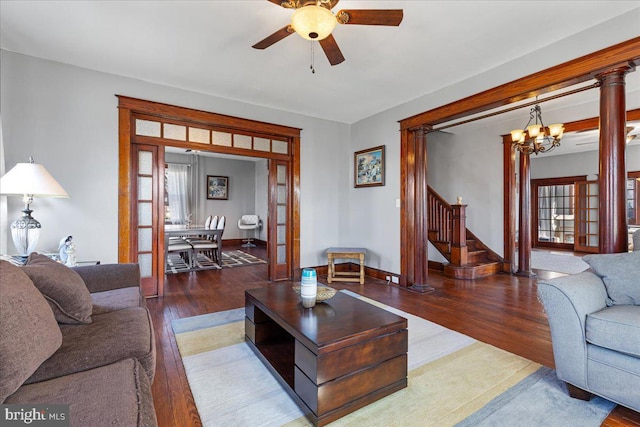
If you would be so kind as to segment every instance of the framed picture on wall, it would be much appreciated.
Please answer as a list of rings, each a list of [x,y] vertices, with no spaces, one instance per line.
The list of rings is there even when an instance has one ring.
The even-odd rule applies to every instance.
[[[225,176],[215,176],[207,175],[207,185],[206,189],[207,193],[207,199],[218,200],[228,200],[229,188],[229,178]]]
[[[354,187],[359,188],[364,187],[381,186],[385,185],[385,145],[359,151],[354,153]]]

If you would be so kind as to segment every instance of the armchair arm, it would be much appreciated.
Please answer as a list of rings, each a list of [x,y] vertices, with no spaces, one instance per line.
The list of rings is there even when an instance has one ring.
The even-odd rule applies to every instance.
[[[551,333],[553,350],[557,374],[559,378],[578,387],[588,390],[587,379],[587,365],[586,318],[588,314],[598,311],[606,307],[607,294],[602,280],[590,270],[578,274],[560,277],[555,279],[538,281],[538,295],[543,304],[548,317]]]
[[[72,267],[82,278],[91,293],[99,292],[128,287],[140,287],[140,273],[138,264],[102,264],[98,265]]]

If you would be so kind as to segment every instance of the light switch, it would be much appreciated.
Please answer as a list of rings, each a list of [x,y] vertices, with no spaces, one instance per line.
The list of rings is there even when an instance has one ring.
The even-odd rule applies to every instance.
[[[396,208],[400,208],[401,207],[401,203],[400,199],[396,199]]]

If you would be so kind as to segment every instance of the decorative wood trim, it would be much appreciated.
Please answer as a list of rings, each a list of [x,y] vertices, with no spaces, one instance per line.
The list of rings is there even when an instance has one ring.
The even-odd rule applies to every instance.
[[[119,159],[118,182],[119,193],[118,194],[118,230],[119,234],[118,247],[118,263],[130,263],[135,259],[133,253],[130,242],[132,222],[131,204],[132,178],[133,169],[131,151],[131,143],[130,110],[121,107],[118,114],[119,118]]]
[[[293,279],[297,280],[301,277],[295,273],[300,271],[300,243],[301,221],[300,216],[301,206],[300,195],[301,157],[301,141],[299,136],[293,137],[292,150],[293,161],[290,166],[292,175],[291,182],[293,189],[291,193],[292,201],[292,214],[291,221],[293,221],[292,234],[292,270],[291,274]]]
[[[265,158],[274,161],[286,162],[289,171],[288,190],[289,210],[287,214],[289,225],[287,243],[288,277],[293,278],[294,273],[299,270],[300,256],[300,133],[301,129],[224,115],[117,95],[119,102],[119,214],[118,262],[136,262],[134,229],[138,219],[134,217],[132,210],[134,184],[132,158],[132,144],[139,143],[157,147],[174,146],[223,153]],[[287,141],[289,148],[289,155],[277,153],[174,140],[162,138],[162,126],[160,137],[147,137],[134,134],[134,122],[136,118],[147,119],[188,126],[193,125],[204,129],[228,131],[232,133]],[[158,265],[163,263],[157,262],[154,269],[162,283],[164,273]],[[162,295],[163,283],[158,286],[158,295]],[[158,242],[162,243],[164,233],[158,235]],[[159,234],[164,224],[157,228]],[[276,254],[272,254],[274,264]],[[156,253],[162,255],[162,249]],[[285,273],[282,269],[281,275]]]
[[[119,100],[119,108],[123,108],[142,113],[149,114],[153,116],[182,121],[187,118],[194,123],[199,123],[203,125],[216,126],[232,130],[255,131],[261,133],[269,133],[273,135],[292,137],[299,137],[301,129],[297,128],[225,115],[214,113],[156,102],[133,98],[121,95],[116,95]]]
[[[402,130],[427,125],[432,126],[452,120],[496,108],[593,79],[595,75],[621,64],[627,64],[634,66],[640,64],[640,36],[621,43],[572,60],[468,97],[405,119],[400,122]]]
[[[416,202],[415,195],[410,189],[413,184],[410,171],[411,153],[406,149],[409,138],[408,130],[423,127],[431,127],[435,125],[485,111],[592,79],[597,74],[621,64],[626,64],[632,67],[640,63],[640,36],[624,42],[541,71],[505,84],[405,119],[400,121],[401,141],[401,266],[403,277],[413,270],[414,252],[403,244],[409,241],[406,234],[410,232],[412,209]],[[505,196],[504,201],[504,214],[505,226],[504,230],[505,262],[504,266],[509,269],[515,252],[515,175],[515,155],[505,146],[503,155],[505,168],[504,175]],[[569,126],[565,125],[565,129],[574,130]]]

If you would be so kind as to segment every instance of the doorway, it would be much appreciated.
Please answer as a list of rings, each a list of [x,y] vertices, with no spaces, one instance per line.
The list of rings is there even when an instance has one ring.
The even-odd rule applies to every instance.
[[[119,97],[119,262],[136,262],[140,264],[144,287],[143,291],[146,296],[162,296],[164,285],[164,220],[164,187],[162,183],[165,160],[164,147],[168,146],[231,155],[238,155],[267,159],[269,163],[268,184],[268,212],[267,235],[269,259],[269,281],[292,279],[300,268],[299,240],[300,232],[299,216],[300,152],[300,129],[201,111],[122,96]],[[143,235],[151,234],[151,240],[140,241]],[[144,243],[144,252],[140,250],[139,243]],[[140,225],[142,218],[145,224],[144,228]]]
[[[187,252],[179,252],[185,247],[184,239],[174,238],[174,246],[179,249],[166,254],[167,274],[204,269],[216,269],[225,266],[249,265],[253,260],[252,256],[258,255],[262,261],[268,262],[267,227],[269,217],[268,198],[269,159],[232,155],[167,146],[165,150],[165,179],[164,214],[165,230],[172,229],[171,234],[177,234],[180,228],[205,228],[221,230],[222,245],[218,245],[216,236],[210,235],[202,242],[203,236],[187,236],[185,242],[194,241],[202,246],[193,250],[187,246]],[[258,220],[256,229],[244,230],[237,225],[244,215],[255,215]],[[212,195],[208,183],[213,180],[224,184],[219,195]],[[257,245],[261,250],[246,246],[247,238],[252,240],[251,246]],[[222,253],[214,252],[211,247],[222,247]],[[263,280],[269,278],[266,270]]]

